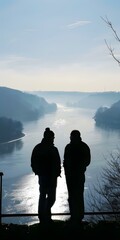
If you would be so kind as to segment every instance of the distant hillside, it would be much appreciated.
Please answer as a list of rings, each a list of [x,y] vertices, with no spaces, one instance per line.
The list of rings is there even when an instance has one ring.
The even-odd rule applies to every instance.
[[[96,109],[103,106],[109,106],[119,100],[120,100],[120,92],[94,92],[92,93],[87,93],[86,95],[86,93],[82,96],[80,96],[78,101],[73,101],[73,99],[67,103],[67,106],[88,108],[96,108]]]
[[[54,103],[48,103],[43,97],[39,97],[32,94],[26,93],[21,91],[8,88],[4,87],[0,87],[0,117],[5,117],[10,118],[16,120],[23,121],[21,122],[36,120],[40,118],[42,116],[47,113],[49,113],[57,110],[57,105]]]
[[[101,126],[108,128],[115,128],[120,129],[120,100],[115,103],[110,106],[112,107],[102,107],[98,108],[98,109],[95,114],[94,119],[96,123],[96,125]]]
[[[113,91],[107,92],[81,92],[75,91],[77,92],[57,91],[37,91],[32,93],[42,97],[43,97],[49,101],[50,102],[54,101],[55,102],[66,105],[68,107],[87,108],[97,109],[98,108],[102,106],[112,106],[110,105],[120,100],[120,92],[111,92]]]

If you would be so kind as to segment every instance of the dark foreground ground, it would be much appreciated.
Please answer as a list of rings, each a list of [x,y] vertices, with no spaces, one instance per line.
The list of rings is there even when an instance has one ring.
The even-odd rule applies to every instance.
[[[70,221],[63,221],[55,220],[54,222],[49,225],[43,225],[39,223],[28,226],[28,225],[5,224],[0,224],[0,240],[6,240],[10,239],[13,240],[13,239],[17,240],[21,239],[22,240],[38,240],[44,239],[42,240],[49,239],[57,239],[55,240],[62,239],[60,240],[66,239],[66,240],[71,238],[74,240],[80,239],[80,240],[88,238],[91,239],[98,239],[98,238],[102,240],[120,240],[120,222],[108,222],[102,221],[95,224],[88,222],[82,222],[81,224],[77,225],[73,225],[68,222]]]

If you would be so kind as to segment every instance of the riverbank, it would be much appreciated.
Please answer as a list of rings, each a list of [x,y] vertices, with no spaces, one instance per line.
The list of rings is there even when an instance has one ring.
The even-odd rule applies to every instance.
[[[24,136],[25,138],[25,133],[21,133],[21,135],[17,138],[11,138],[4,141],[0,141],[0,145],[2,145],[14,142],[21,140]]]
[[[89,237],[89,239],[103,238],[103,240],[106,236],[106,240],[108,239],[119,240],[120,238],[120,222],[110,221],[101,221],[97,223],[83,222],[81,224],[77,225],[70,224],[70,222],[68,221],[63,221],[57,220],[52,223],[48,225],[43,225],[39,223],[31,225],[26,225],[6,224],[1,224],[0,228],[0,232],[1,240],[16,239],[28,240],[47,239],[67,239],[72,237],[73,235],[74,239],[80,239],[82,239],[81,240],[86,238]]]

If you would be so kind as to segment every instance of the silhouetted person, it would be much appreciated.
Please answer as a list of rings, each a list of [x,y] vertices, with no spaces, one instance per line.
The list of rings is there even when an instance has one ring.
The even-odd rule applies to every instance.
[[[60,176],[61,172],[61,161],[59,153],[57,147],[54,146],[54,141],[55,135],[53,131],[52,131],[48,128],[46,128],[44,133],[43,138],[40,143],[35,146],[32,152],[31,159],[31,165],[33,172],[37,175],[38,175],[39,186],[40,196],[39,194],[38,212],[38,216],[41,223],[48,223],[52,221],[51,216],[51,209],[55,202],[56,198],[57,177]]]
[[[85,175],[86,167],[90,164],[91,160],[91,155],[89,146],[84,142],[82,141],[80,132],[77,130],[73,130],[70,135],[70,143],[66,145],[64,152],[64,159],[63,164],[65,173],[66,181],[68,192],[68,198],[69,208],[71,216],[70,220],[74,223],[78,223],[81,222],[84,217],[84,191]]]

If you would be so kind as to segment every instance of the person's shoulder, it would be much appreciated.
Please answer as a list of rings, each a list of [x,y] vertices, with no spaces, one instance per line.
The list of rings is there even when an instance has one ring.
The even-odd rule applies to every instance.
[[[58,147],[54,145],[52,145],[52,148],[56,151],[58,151]]]
[[[35,145],[33,149],[33,150],[38,149],[41,145],[41,143],[39,143]]]
[[[54,154],[55,154],[59,155],[59,151],[57,147],[53,145],[51,149],[50,147],[50,151]]]
[[[82,141],[81,140],[82,145],[86,147],[86,148],[90,148],[88,144],[86,142]]]
[[[51,145],[52,148],[57,149],[58,149],[57,146],[53,145]]]
[[[69,142],[67,145],[66,143],[65,149],[69,148],[71,145]]]

